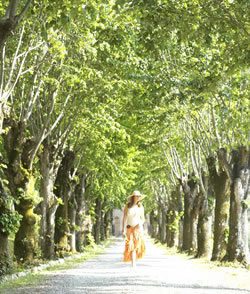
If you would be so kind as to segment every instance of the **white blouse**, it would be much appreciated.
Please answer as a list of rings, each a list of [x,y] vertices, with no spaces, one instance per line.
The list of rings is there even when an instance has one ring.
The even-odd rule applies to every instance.
[[[143,206],[139,207],[136,204],[136,206],[129,208],[128,207],[127,216],[127,225],[134,226],[138,225],[142,226],[144,222],[144,210]]]

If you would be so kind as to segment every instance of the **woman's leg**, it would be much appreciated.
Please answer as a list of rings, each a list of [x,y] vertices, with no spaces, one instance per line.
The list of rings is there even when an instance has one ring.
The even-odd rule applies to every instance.
[[[134,250],[132,254],[132,267],[135,268],[136,266],[136,250]]]

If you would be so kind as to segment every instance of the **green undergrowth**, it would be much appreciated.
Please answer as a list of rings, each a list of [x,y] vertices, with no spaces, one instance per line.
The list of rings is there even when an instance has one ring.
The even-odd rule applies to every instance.
[[[81,263],[98,255],[104,253],[105,249],[113,243],[115,239],[112,237],[104,241],[99,244],[94,244],[90,246],[86,246],[84,249],[84,253],[71,256],[73,257],[64,259],[63,263],[58,264],[49,266],[42,270],[37,273],[32,272],[28,273],[24,276],[13,279],[9,279],[0,283],[0,294],[2,289],[19,288],[23,287],[27,285],[32,285],[36,284],[45,279],[46,275],[50,274],[56,271],[63,271],[68,269],[77,267]],[[21,272],[20,268],[17,272]]]

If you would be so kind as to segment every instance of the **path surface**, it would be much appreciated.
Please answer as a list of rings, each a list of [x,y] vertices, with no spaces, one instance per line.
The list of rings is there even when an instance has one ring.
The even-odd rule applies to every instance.
[[[122,261],[122,255],[124,244],[122,239],[119,239],[107,249],[105,253],[83,263],[76,268],[50,273],[46,272],[45,280],[44,278],[40,284],[24,286],[22,288],[14,289],[2,290],[1,293],[8,294],[23,294],[30,293],[43,294],[47,293],[52,294],[77,294],[81,293],[104,294],[119,294],[123,293],[170,294],[226,294],[237,293],[241,294],[250,293],[250,272],[242,269],[241,280],[241,286],[232,272],[228,273],[226,268],[217,268],[211,271],[208,267],[198,265],[191,259],[181,257],[177,255],[165,255],[162,249],[155,246],[148,241],[146,243],[147,249],[147,253],[144,259],[140,260],[135,271],[131,269],[130,264],[124,264]]]

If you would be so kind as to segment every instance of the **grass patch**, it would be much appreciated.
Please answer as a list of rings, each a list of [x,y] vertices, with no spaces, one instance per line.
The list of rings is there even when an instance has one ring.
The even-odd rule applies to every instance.
[[[32,285],[36,284],[46,278],[45,277],[45,276],[41,274],[34,274],[36,275],[30,274],[28,274],[24,276],[13,280],[2,282],[4,283],[0,284],[0,291],[6,289],[15,289],[23,287],[27,285]]]
[[[112,237],[98,244],[91,245],[84,248],[84,253],[69,257],[64,259],[62,263],[54,265],[49,266],[42,270],[37,273],[32,272],[28,273],[24,276],[8,280],[0,283],[0,293],[1,289],[20,288],[24,286],[37,284],[46,278],[46,274],[50,273],[57,271],[63,271],[72,268],[76,268],[79,264],[100,254],[104,253],[105,249],[114,242],[114,238]]]

